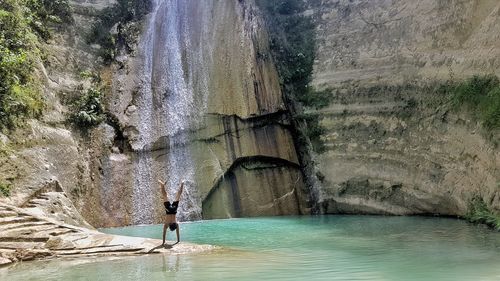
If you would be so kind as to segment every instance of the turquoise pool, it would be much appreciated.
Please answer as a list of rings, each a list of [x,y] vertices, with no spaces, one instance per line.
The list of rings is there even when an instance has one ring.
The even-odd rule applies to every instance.
[[[57,261],[24,263],[13,267],[0,269],[0,280],[500,280],[500,233],[455,219],[423,217],[332,216],[252,218],[204,221],[181,224],[181,239],[188,242],[218,245],[224,248],[212,253],[178,256],[155,255],[109,260]],[[161,238],[161,225],[105,229],[101,231],[108,233],[156,238]]]

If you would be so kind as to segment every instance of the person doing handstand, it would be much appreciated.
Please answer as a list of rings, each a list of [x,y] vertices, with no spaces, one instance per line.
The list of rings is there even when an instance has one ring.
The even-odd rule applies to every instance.
[[[160,186],[163,202],[164,200],[164,206],[166,211],[166,215],[163,228],[163,241],[162,245],[165,245],[166,236],[167,232],[167,227],[172,231],[176,230],[177,241],[174,245],[180,242],[179,226],[176,220],[176,215],[179,203],[180,198],[183,191],[184,181],[182,181],[179,189],[176,195],[175,199],[172,203],[168,200],[168,196],[165,190],[165,182],[158,180]]]

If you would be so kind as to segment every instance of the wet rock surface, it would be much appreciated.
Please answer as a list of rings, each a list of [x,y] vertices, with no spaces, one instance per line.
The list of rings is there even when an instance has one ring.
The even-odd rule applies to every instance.
[[[151,50],[146,53],[140,52],[127,58],[120,67],[113,67],[112,92],[108,100],[108,106],[128,144],[118,153],[95,154],[101,168],[98,181],[107,186],[92,198],[114,194],[123,199],[120,206],[110,204],[105,208],[96,204],[101,216],[92,223],[102,226],[150,222],[161,222],[164,212],[156,178],[167,179],[168,194],[174,197],[181,179],[189,180],[180,204],[179,219],[188,220],[214,217],[207,207],[203,210],[202,205],[225,201],[224,197],[234,189],[242,189],[237,193],[247,198],[261,198],[261,192],[271,196],[269,204],[280,198],[287,203],[285,208],[278,206],[270,207],[261,214],[272,215],[307,213],[305,190],[291,133],[277,73],[269,54],[269,44],[264,25],[253,1],[172,1],[168,10],[162,5],[145,19],[143,32],[138,40],[141,50]],[[244,171],[240,159],[260,158],[263,171],[248,173],[232,173],[233,169]],[[247,207],[236,213],[232,205],[222,206],[224,217],[258,215]],[[234,174],[239,184],[230,183],[224,175],[230,173]],[[282,159],[278,174],[272,164]],[[123,206],[127,206],[126,214],[117,219],[116,214],[124,214]],[[115,176],[119,169],[130,172]],[[281,197],[294,189],[293,196]],[[117,158],[130,160],[117,162],[112,160]],[[185,26],[190,28],[180,29],[174,26]],[[149,61],[155,61],[148,70]],[[167,21],[172,24],[160,25]]]

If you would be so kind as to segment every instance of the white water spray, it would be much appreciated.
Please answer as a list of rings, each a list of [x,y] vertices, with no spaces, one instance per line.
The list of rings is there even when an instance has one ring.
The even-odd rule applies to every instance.
[[[156,204],[155,197],[159,196],[158,186],[152,170],[154,163],[151,150],[160,139],[167,141],[163,144],[168,150],[166,160],[167,191],[172,201],[182,180],[186,181],[178,216],[180,220],[201,219],[201,202],[196,192],[195,173],[189,144],[191,131],[200,125],[206,108],[208,93],[208,71],[212,53],[208,24],[211,1],[192,2],[195,0],[154,0],[154,8],[147,25],[147,29],[140,46],[144,62],[141,74],[141,89],[136,102],[140,119],[138,125],[139,139],[131,145],[137,154],[134,160],[134,173],[133,212],[134,224],[146,224],[154,222]],[[188,15],[193,4],[201,7],[197,18]]]

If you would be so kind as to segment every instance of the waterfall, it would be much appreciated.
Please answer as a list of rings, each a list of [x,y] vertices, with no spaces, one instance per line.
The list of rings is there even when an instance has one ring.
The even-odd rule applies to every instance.
[[[167,193],[172,201],[182,180],[187,181],[178,214],[179,220],[201,219],[201,202],[197,195],[196,184],[194,180],[195,170],[190,149],[190,132],[201,125],[206,108],[208,93],[208,71],[212,54],[209,26],[210,14],[207,5],[211,6],[212,1],[182,0],[154,0],[154,8],[148,21],[146,30],[139,47],[143,61],[140,80],[141,86],[136,101],[139,117],[138,127],[139,137],[131,146],[137,152],[134,159],[134,173],[133,212],[134,224],[145,224],[154,223],[158,202],[159,193],[157,180],[154,173],[153,144],[161,143],[167,152],[165,169],[159,172],[158,177],[167,177]],[[195,13],[193,18],[193,6],[199,6]]]

